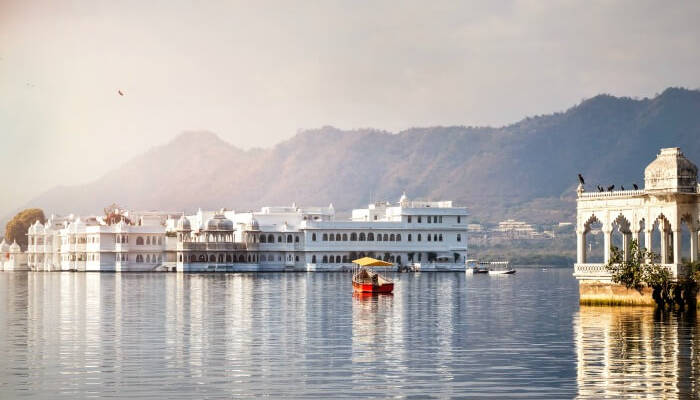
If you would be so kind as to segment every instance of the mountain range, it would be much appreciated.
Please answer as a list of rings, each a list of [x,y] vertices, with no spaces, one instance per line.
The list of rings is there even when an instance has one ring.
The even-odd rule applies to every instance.
[[[505,127],[471,127],[459,126],[414,128],[395,133],[372,129],[344,130],[328,127],[300,132],[293,137],[270,148],[242,150],[209,132],[187,132],[130,160],[112,160],[118,167],[91,183],[83,185],[54,187],[26,204],[42,208],[47,213],[100,213],[104,206],[114,203],[133,209],[159,209],[177,211],[226,208],[240,210],[256,209],[265,205],[327,205],[332,202],[337,210],[346,210],[380,200],[396,201],[404,190],[410,198],[433,199],[450,199],[469,208],[474,221],[493,222],[509,217],[542,224],[574,220],[577,173],[581,173],[587,181],[587,190],[595,190],[595,185],[643,185],[643,169],[655,156],[661,147],[681,147],[687,157],[700,164],[700,91],[670,88],[652,98],[637,99],[600,95],[584,101],[563,112],[527,118]]]

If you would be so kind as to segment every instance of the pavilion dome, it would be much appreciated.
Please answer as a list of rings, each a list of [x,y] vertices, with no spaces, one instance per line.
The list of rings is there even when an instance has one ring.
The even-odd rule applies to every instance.
[[[15,240],[9,247],[9,251],[12,252],[20,252],[21,250],[20,246],[19,245]]]
[[[217,213],[211,218],[207,221],[206,225],[208,231],[233,231],[233,222],[225,217],[223,214]]]
[[[651,162],[645,169],[645,191],[657,191],[695,193],[697,190],[697,166],[685,157],[678,147],[673,148],[662,148],[654,161]]]
[[[178,220],[176,229],[179,231],[191,231],[191,224],[188,218],[187,218],[183,215]]]
[[[10,245],[3,239],[0,243],[0,251],[1,253],[5,253],[9,251],[10,247]]]

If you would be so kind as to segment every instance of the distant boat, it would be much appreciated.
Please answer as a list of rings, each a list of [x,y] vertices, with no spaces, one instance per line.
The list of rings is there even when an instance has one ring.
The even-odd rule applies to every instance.
[[[351,261],[358,266],[353,272],[352,282],[354,291],[364,293],[381,293],[385,294],[393,292],[394,283],[388,279],[369,268],[373,266],[376,267],[382,266],[387,267],[393,266],[394,264],[368,257],[362,258]]]
[[[485,261],[480,261],[473,259],[467,260],[467,265],[468,269],[471,269],[473,273],[487,273],[496,275],[507,274],[513,274],[517,271],[511,267],[509,261],[493,261],[489,262]]]

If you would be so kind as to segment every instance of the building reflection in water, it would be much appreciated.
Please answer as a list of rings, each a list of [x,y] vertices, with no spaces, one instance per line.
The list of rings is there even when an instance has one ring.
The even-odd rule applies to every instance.
[[[574,318],[574,331],[577,356],[577,380],[580,398],[602,398],[626,396],[656,398],[696,398],[700,393],[698,382],[700,375],[700,357],[693,351],[700,346],[695,312],[679,313],[663,313],[651,308],[581,306],[579,312]]]

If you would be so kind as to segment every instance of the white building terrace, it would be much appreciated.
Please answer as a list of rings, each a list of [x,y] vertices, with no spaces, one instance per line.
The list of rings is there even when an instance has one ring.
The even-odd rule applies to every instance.
[[[179,216],[168,213],[131,214],[132,224],[121,222],[110,225],[101,218],[51,217],[44,226],[37,221],[28,231],[27,268],[34,270],[119,271],[145,271],[174,270],[186,272],[207,271],[330,271],[349,269],[354,258],[372,256],[390,261],[400,266],[414,266],[424,270],[464,270],[467,250],[466,208],[453,206],[449,201],[435,202],[411,201],[404,194],[398,203],[377,202],[365,209],[353,210],[350,220],[336,220],[334,207],[264,207],[258,212],[210,211],[199,210],[196,214]]]
[[[619,237],[619,247],[624,250],[625,257],[629,257],[629,244],[634,238],[644,247],[653,250],[658,256],[656,262],[666,267],[676,276],[683,276],[688,273],[684,267],[685,261],[698,261],[698,233],[700,229],[700,192],[697,180],[697,167],[683,155],[679,148],[664,148],[644,170],[644,189],[597,192],[585,192],[583,185],[579,185],[577,203],[577,258],[574,275],[582,282],[610,282],[610,275],[603,266],[610,260],[610,249],[615,237]],[[586,246],[594,224],[599,225],[603,235],[602,261],[590,262],[591,246]]]

